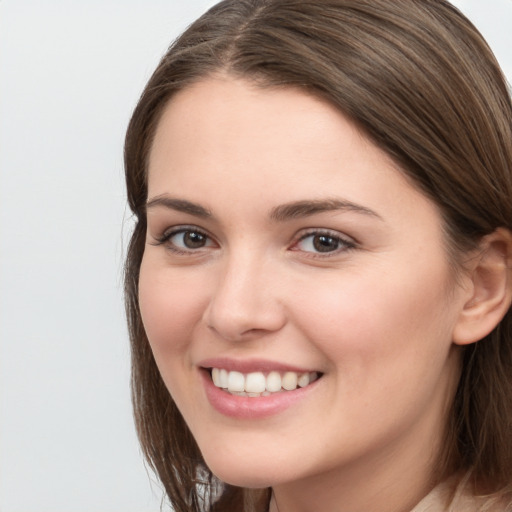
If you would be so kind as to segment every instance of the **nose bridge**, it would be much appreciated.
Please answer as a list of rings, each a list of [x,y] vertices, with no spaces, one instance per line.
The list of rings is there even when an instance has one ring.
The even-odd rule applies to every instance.
[[[205,314],[207,326],[225,339],[234,340],[244,339],[251,335],[278,330],[285,322],[284,310],[276,295],[273,266],[271,261],[266,257],[247,248],[242,248],[228,252],[221,264],[223,269],[219,273]]]

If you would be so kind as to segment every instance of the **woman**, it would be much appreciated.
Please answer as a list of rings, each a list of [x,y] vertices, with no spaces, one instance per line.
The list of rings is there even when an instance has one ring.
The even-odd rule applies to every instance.
[[[127,133],[125,155],[129,204],[137,219],[127,259],[126,292],[133,359],[133,393],[137,426],[143,449],[177,511],[444,511],[509,510],[512,502],[512,332],[510,308],[512,293],[512,109],[506,83],[489,48],[469,21],[444,0],[226,0],[197,20],[170,48],[150,80],[135,111]]]

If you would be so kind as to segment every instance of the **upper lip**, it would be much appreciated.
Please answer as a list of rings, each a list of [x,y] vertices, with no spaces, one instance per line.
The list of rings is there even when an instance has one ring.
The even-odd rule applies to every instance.
[[[207,369],[215,368],[224,369],[228,371],[237,371],[242,373],[261,372],[269,372],[274,371],[283,372],[292,371],[290,372],[305,373],[317,370],[292,365],[285,363],[263,359],[234,359],[221,357],[219,358],[211,358],[200,361],[198,366]]]

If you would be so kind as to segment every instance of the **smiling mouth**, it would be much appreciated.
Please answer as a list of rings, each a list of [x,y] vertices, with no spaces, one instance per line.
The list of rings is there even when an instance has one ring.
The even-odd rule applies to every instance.
[[[210,368],[210,374],[214,385],[232,395],[247,397],[260,397],[269,396],[273,394],[286,392],[306,387],[320,378],[321,374],[317,372],[304,372],[300,373],[291,371],[284,372],[272,371],[267,373],[261,372],[242,373],[237,371],[230,371],[220,368]]]

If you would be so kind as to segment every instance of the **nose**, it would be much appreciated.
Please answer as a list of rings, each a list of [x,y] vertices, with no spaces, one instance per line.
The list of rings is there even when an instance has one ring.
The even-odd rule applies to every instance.
[[[222,270],[218,273],[209,302],[204,313],[204,321],[209,328],[222,338],[229,341],[240,341],[252,339],[280,330],[286,324],[286,316],[284,306],[278,297],[280,288],[279,274],[272,270],[272,264],[252,256],[238,257],[233,256],[223,263]]]

